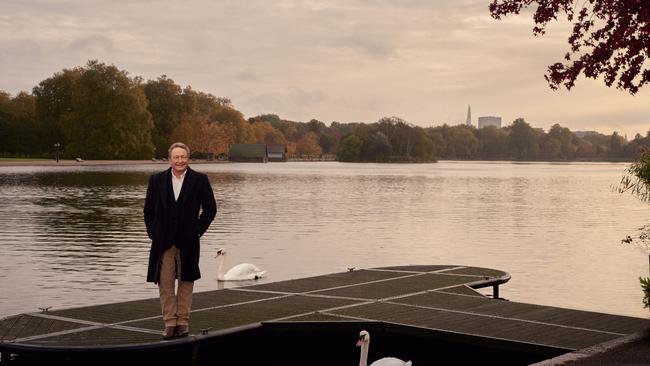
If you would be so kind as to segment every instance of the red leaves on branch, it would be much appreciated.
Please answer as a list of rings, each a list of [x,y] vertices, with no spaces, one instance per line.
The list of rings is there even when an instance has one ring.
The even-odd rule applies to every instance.
[[[493,0],[489,7],[492,18],[499,19],[509,14],[519,14],[523,8],[535,6],[533,35],[544,35],[548,23],[563,15],[574,24],[572,32],[568,39],[570,50],[564,57],[565,62],[558,62],[549,66],[545,77],[552,89],[558,89],[561,85],[571,90],[577,77],[582,74],[587,77],[595,79],[601,76],[607,86],[615,85],[619,89],[625,90],[635,95],[641,87],[650,81],[650,0]]]

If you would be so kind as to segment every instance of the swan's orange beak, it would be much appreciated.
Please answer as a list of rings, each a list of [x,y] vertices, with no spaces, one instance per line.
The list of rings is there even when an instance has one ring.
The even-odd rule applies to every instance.
[[[357,347],[361,347],[363,344],[363,339],[361,338],[359,338],[357,343],[356,344]]]

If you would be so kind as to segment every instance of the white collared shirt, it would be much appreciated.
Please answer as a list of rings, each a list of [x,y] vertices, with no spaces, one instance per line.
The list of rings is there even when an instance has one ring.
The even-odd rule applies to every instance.
[[[172,176],[172,183],[175,200],[178,200],[184,180],[187,170],[184,171],[180,178],[178,178],[174,175],[173,170],[170,172]]]

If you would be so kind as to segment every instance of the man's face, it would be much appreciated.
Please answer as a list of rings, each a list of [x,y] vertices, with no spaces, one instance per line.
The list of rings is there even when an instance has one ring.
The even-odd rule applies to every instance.
[[[186,170],[188,166],[188,161],[189,157],[186,150],[177,146],[176,148],[172,149],[169,159],[170,166],[172,167],[174,173],[178,175],[182,174]]]

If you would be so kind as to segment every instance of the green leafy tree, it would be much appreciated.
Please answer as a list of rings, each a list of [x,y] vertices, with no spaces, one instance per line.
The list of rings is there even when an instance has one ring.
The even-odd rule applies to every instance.
[[[392,116],[394,117],[382,117],[376,124],[377,130],[383,134],[388,140],[390,144],[392,153],[398,155],[408,156],[410,154],[411,142],[411,132],[413,125],[398,117]]]
[[[328,154],[335,154],[338,147],[339,141],[332,133],[327,132],[320,135],[319,142],[319,143],[323,150],[323,153]]]
[[[236,109],[230,105],[215,105],[212,110],[211,114],[209,115],[211,121],[222,123],[234,123],[247,122],[244,118],[243,113]]]
[[[434,143],[428,136],[426,132],[423,128],[419,127],[414,127],[411,134],[412,142],[412,147],[408,156],[409,158],[411,157],[415,158],[420,161],[428,161],[426,162],[436,161],[436,157]]]
[[[68,145],[68,141],[62,129],[62,120],[75,111],[73,111],[73,105],[79,104],[75,100],[75,92],[83,70],[80,66],[72,69],[65,69],[51,77],[41,81],[37,87],[33,88],[33,94],[36,98],[36,111],[37,117],[41,124],[44,133],[49,139],[48,144],[52,145],[56,143],[60,143],[64,152]]]
[[[144,91],[148,101],[148,109],[152,116],[153,121],[152,140],[155,147],[155,155],[160,158],[166,157],[168,147],[174,142],[170,140],[170,135],[180,122],[182,116],[190,112],[183,101],[183,92],[180,86],[164,74],[156,80],[149,80],[144,86]]]
[[[629,192],[646,202],[650,202],[650,149],[642,154],[639,158],[628,167],[622,179],[618,188],[619,193]]]
[[[253,123],[254,122],[258,121],[267,122],[271,123],[272,125],[277,124],[281,124],[279,123],[283,122],[278,115],[274,114],[263,114],[255,117],[250,118],[249,122]]]
[[[451,126],[443,125],[441,131],[446,143],[445,142],[446,147],[444,153],[447,158],[454,159],[471,159],[476,158],[479,148],[479,142],[473,132],[473,129],[463,125]]]
[[[352,162],[360,160],[361,149],[363,142],[359,137],[353,134],[350,134],[342,140],[339,146],[337,153],[337,160],[344,162]]]
[[[388,160],[392,153],[392,147],[389,138],[385,134],[380,131],[376,131],[370,135],[364,142],[361,149],[361,159],[365,161],[384,162]]]
[[[613,158],[622,157],[623,155],[623,148],[625,144],[626,140],[615,131],[609,138],[609,146],[608,155]]]
[[[139,159],[152,157],[154,149],[151,139],[153,124],[151,115],[147,109],[147,100],[139,78],[131,79],[127,72],[96,61],[90,61],[83,67],[78,67],[72,70],[65,70],[42,82],[33,90],[42,114],[52,110],[53,115],[46,118],[56,125],[61,134],[66,153],[70,156],[97,159]]]
[[[342,123],[334,121],[330,124],[330,131],[341,139],[353,133],[360,124],[361,123]]]
[[[650,151],[645,151],[627,170],[620,183],[618,189],[620,193],[630,192],[642,200],[650,203]],[[650,277],[640,277],[639,280],[644,296],[643,303],[646,308],[650,307]],[[650,238],[650,226],[646,225],[640,232],[636,239],[641,242],[641,246],[645,248],[649,255],[649,266],[650,264],[650,245],[647,243]],[[628,235],[622,242],[631,243],[636,240]]]
[[[446,142],[443,135],[440,131],[433,128],[426,129],[427,136],[432,142],[433,146],[433,150],[434,156],[439,157],[443,156],[446,149]]]
[[[532,127],[521,118],[514,121],[510,127],[509,141],[508,142],[512,156],[518,159],[527,159],[536,158],[539,150],[536,134]]]
[[[632,157],[637,160],[645,151],[650,150],[650,138],[644,137],[637,133],[634,139],[625,145],[623,155],[626,157]]]
[[[567,128],[563,128],[558,124],[554,124],[551,128],[546,136],[547,139],[551,139],[556,141],[559,145],[559,154],[557,158],[569,159],[573,159],[577,148],[574,144],[574,141],[577,139],[573,133]]]
[[[479,150],[478,155],[485,159],[502,159],[507,157],[508,133],[503,129],[499,129],[495,126],[488,126],[476,130],[475,134],[479,141]]]
[[[311,119],[307,124],[308,130],[317,134],[321,134],[323,133],[327,130],[327,126],[322,122],[315,119]]]
[[[372,142],[375,146],[375,150],[381,151],[381,155],[365,158],[370,161],[384,161],[388,160],[395,161],[410,161],[413,157],[413,150],[416,142],[415,129],[414,125],[398,117],[383,117],[378,122],[373,125],[374,134],[366,138],[366,143]],[[389,142],[385,143],[384,138]],[[378,131],[381,135],[376,135]]]
[[[5,153],[9,151],[8,144],[13,131],[11,131],[12,127],[10,121],[10,115],[4,110],[4,106],[10,98],[10,94],[4,91],[0,91],[0,153]]]
[[[559,139],[550,137],[546,137],[542,142],[542,146],[541,153],[543,158],[554,160],[563,158],[561,141]]]
[[[19,92],[15,97],[11,97],[8,93],[0,92],[0,152],[14,156],[45,156],[53,149],[53,145],[50,145],[36,116],[35,105],[35,97],[25,92]]]
[[[195,91],[189,86],[183,89],[183,101],[185,105],[184,108],[185,113],[202,115],[207,116],[211,121],[220,120],[230,120],[230,117],[227,118],[218,114],[225,112],[224,109],[232,110],[232,113],[237,114],[238,112],[233,107],[231,101],[227,98],[217,97],[211,94],[197,91]],[[239,111],[239,117],[244,118]]]

